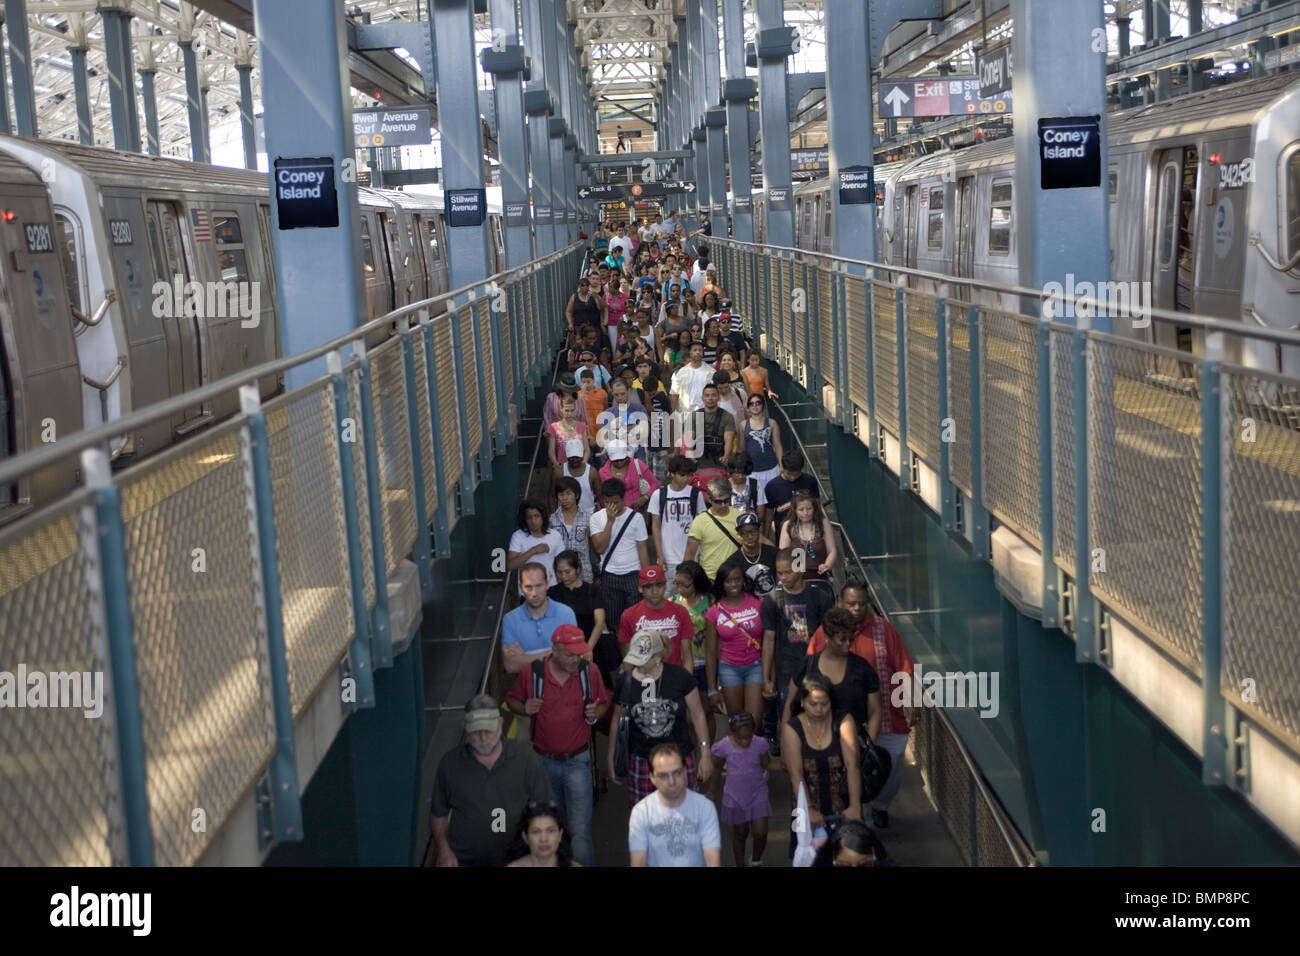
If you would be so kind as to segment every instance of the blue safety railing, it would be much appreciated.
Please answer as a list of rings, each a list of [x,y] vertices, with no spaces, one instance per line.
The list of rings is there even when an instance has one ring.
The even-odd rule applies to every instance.
[[[766,354],[823,403],[831,420],[856,434],[978,557],[993,558],[996,528],[1005,528],[1038,556],[1042,574],[1028,580],[1008,574],[1002,586],[1025,612],[1074,637],[1077,659],[1116,670],[1114,646],[1121,638],[1142,641],[1160,653],[1120,668],[1123,681],[1155,659],[1168,660],[1190,687],[1201,687],[1199,727],[1172,694],[1148,695],[1146,702],[1202,756],[1205,783],[1239,789],[1295,840],[1294,820],[1277,811],[1288,799],[1278,788],[1300,761],[1300,638],[1293,620],[1300,596],[1300,379],[1250,365],[1297,368],[1300,334],[1148,308],[1108,332],[1045,319],[1045,292],[820,254],[714,238],[710,245],[735,307],[757,323],[752,332]],[[1101,315],[1109,303],[1067,296],[1060,305]],[[1285,773],[1260,775],[1265,757]],[[1252,734],[1268,741],[1251,755]],[[1196,350],[1174,347],[1190,337]]]
[[[391,313],[305,353],[268,363],[0,463],[0,484],[15,484],[47,468],[82,470],[83,488],[0,529],[0,669],[22,678],[22,703],[5,701],[0,750],[0,865],[191,864],[199,860],[248,793],[260,794],[261,846],[303,838],[293,724],[326,686],[349,708],[374,706],[374,669],[393,666],[387,582],[410,557],[426,598],[432,589],[431,560],[449,553],[448,533],[472,506],[474,489],[513,435],[518,409],[549,370],[549,347],[563,329],[564,300],[583,258],[576,245],[515,270]],[[239,396],[241,413],[165,451],[113,474],[103,449],[115,438],[199,404]],[[256,384],[325,357],[329,372],[317,381],[262,403]],[[39,673],[47,684],[39,699],[25,678]]]

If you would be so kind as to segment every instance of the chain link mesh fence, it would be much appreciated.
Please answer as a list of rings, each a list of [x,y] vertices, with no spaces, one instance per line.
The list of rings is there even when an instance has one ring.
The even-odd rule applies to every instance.
[[[846,313],[848,349],[848,387],[850,400],[864,411],[869,409],[867,366],[867,338],[870,334],[869,320],[866,314],[865,280],[850,275],[846,280]]]
[[[1201,668],[1201,431],[1199,398],[1180,383],[1199,374],[1200,361],[1196,356],[1090,332],[1089,419],[1089,548],[1092,559],[1091,590],[1199,675]]]
[[[344,522],[338,442],[334,433],[333,391],[328,379],[268,403],[265,407],[283,623],[293,715],[298,716],[339,661],[353,635],[352,596]]]
[[[233,420],[189,444],[172,449],[124,474],[120,486],[146,760],[147,787],[157,864],[167,866],[193,864],[215,835],[216,827],[197,833],[191,828],[194,810],[202,809],[209,821],[224,821],[266,768],[275,746],[266,655],[265,610],[249,478],[239,447],[245,442],[242,420]]]
[[[899,404],[897,346],[897,312],[895,287],[886,282],[870,279],[872,290],[873,375],[877,420],[896,434],[899,429]]]
[[[352,418],[355,440],[348,444],[351,450],[357,507],[357,513],[361,554],[367,556],[372,554],[372,531],[368,501],[368,487],[369,481],[365,458],[364,434],[362,430],[359,366],[353,361],[345,370],[348,393],[348,409],[345,416]],[[376,599],[376,587],[373,562],[364,558],[361,563],[367,611],[374,607]]]
[[[463,467],[460,439],[460,418],[457,403],[457,392],[455,358],[453,351],[450,319],[442,319],[434,323],[433,338],[439,407],[441,450],[444,472],[445,487],[449,494],[461,477]],[[448,524],[454,519],[453,509],[448,508]]]
[[[1233,705],[1290,739],[1293,747],[1300,743],[1300,634],[1294,618],[1300,605],[1300,583],[1294,570],[1300,551],[1300,405],[1294,380],[1234,366],[1221,367],[1224,398],[1223,445],[1225,454],[1223,481],[1223,582],[1222,691]]]
[[[971,366],[969,314],[968,308],[949,305],[947,313],[948,340],[947,344],[949,416],[954,420],[953,441],[950,445],[950,475],[952,482],[968,496],[973,495],[971,468],[972,457],[970,440],[971,432],[970,377]]]
[[[471,306],[464,306],[455,312],[454,317],[459,335],[460,349],[457,357],[461,378],[460,387],[464,395],[469,442],[468,451],[471,456],[477,455],[482,445],[483,437],[480,407],[479,378],[477,365],[478,359],[474,353],[473,310]],[[473,469],[468,464],[466,469]]]
[[[818,310],[817,348],[814,363],[821,378],[833,382],[835,366],[834,312],[832,290],[832,272],[827,266],[819,265],[815,267]]]
[[[904,293],[904,314],[907,331],[906,352],[906,392],[909,447],[933,467],[938,467],[943,414],[939,406],[938,372],[937,299],[931,295],[909,291]]]
[[[93,520],[85,529],[81,510],[91,508],[92,494],[80,489],[33,521],[24,521],[0,531],[0,666],[18,680],[20,666],[30,675],[55,673],[77,678],[75,688],[58,679],[47,686],[47,703],[54,703],[53,692],[60,692],[59,702],[82,705],[62,707],[7,706],[0,719],[0,866],[103,866],[126,863],[125,838],[121,816],[118,763],[115,751],[113,701],[108,698],[108,668],[98,567],[89,564],[82,542],[84,534],[95,535]],[[92,695],[99,674],[101,715],[89,717],[84,675],[90,675]],[[25,695],[30,686],[25,678],[15,690]]]
[[[438,492],[436,465],[431,421],[427,363],[423,330],[417,330],[411,333],[416,392],[416,409],[419,434],[421,463],[424,480],[425,514],[431,522],[440,502]]]
[[[478,340],[483,358],[482,362],[484,371],[483,384],[486,406],[488,428],[493,428],[498,420],[498,408],[496,378],[496,353],[491,333],[491,310],[495,295],[479,300],[477,307]]]
[[[1042,543],[1039,495],[1039,458],[1035,321],[999,310],[981,309],[981,391],[983,490],[985,507],[1034,546]]]
[[[1053,553],[1056,563],[1068,574],[1075,575],[1075,511],[1076,507],[1074,461],[1075,452],[1073,355],[1072,330],[1054,325],[1048,330],[1051,356],[1053,509],[1054,518]]]
[[[381,514],[384,527],[386,570],[391,573],[412,549],[417,531],[404,370],[400,341],[394,338],[371,353],[371,388],[380,483]]]

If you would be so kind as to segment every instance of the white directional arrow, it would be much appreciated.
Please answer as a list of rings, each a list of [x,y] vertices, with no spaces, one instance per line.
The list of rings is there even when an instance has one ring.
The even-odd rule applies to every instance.
[[[901,116],[902,107],[910,101],[911,97],[904,92],[901,87],[894,87],[885,98],[885,102],[889,105],[893,107],[895,117]]]
[[[691,193],[695,191],[696,187],[696,182],[687,182],[683,183],[683,188],[687,193]]]
[[[587,198],[590,194],[590,190],[586,187],[580,187],[578,191],[579,198]]]

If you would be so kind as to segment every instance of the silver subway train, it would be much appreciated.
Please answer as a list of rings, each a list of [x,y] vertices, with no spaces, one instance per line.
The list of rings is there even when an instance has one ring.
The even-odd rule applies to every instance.
[[[1295,329],[1300,321],[1300,77],[1282,73],[1115,113],[1108,116],[1111,280],[1137,284],[1153,308],[1189,312],[1276,329]],[[1010,138],[877,168],[878,193],[884,201],[877,208],[879,259],[888,264],[1006,284],[1019,284],[1014,141]],[[833,246],[833,209],[825,179],[796,187],[794,214],[797,247],[829,253]],[[1300,354],[1262,345],[1243,355],[1226,354],[1225,359],[1271,371],[1300,375]],[[1202,352],[1200,337],[1171,323],[1154,323],[1144,330],[1116,327],[1116,332],[1144,337],[1167,347]]]
[[[85,427],[90,427],[278,357],[280,346],[268,186],[265,174],[57,142],[0,136],[0,235],[5,254],[0,266],[0,460]],[[449,290],[442,194],[421,195],[361,188],[358,215],[363,260],[357,266],[365,286],[368,318]],[[236,411],[231,399],[186,410],[169,420],[119,437],[111,450],[115,459],[149,454]],[[0,488],[0,524],[68,490],[78,479],[73,462],[16,485]],[[491,271],[505,266],[499,190],[488,190]],[[283,388],[279,380],[259,383],[266,397]],[[205,306],[188,291],[206,289]]]

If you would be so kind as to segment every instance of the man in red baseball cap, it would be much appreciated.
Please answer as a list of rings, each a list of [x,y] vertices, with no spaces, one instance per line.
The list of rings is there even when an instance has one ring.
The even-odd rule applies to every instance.
[[[611,699],[598,670],[581,657],[588,650],[586,637],[580,627],[568,624],[557,626],[552,635],[552,653],[544,660],[537,660],[520,672],[506,699],[507,706],[517,715],[530,717],[532,746],[541,759],[556,801],[568,818],[575,858],[582,866],[595,866],[590,824],[593,804],[590,742],[592,727],[606,712]]]
[[[695,632],[690,617],[684,606],[666,601],[666,574],[660,565],[649,565],[641,569],[639,575],[639,588],[643,599],[623,612],[619,627],[620,650],[625,657],[633,635],[642,630],[654,630],[660,633],[669,652],[665,659],[667,663],[687,667],[684,661],[694,662],[690,646]]]

